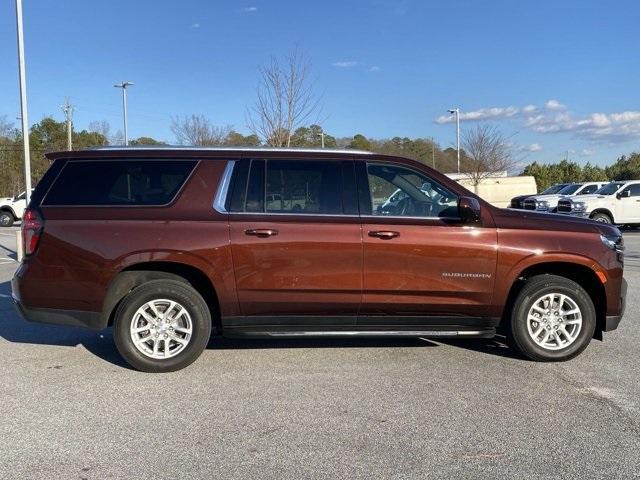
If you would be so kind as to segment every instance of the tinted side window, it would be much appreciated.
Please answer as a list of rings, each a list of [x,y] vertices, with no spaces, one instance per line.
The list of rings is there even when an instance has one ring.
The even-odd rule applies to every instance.
[[[126,206],[160,206],[171,202],[197,163],[196,161],[117,160],[109,161],[74,161],[67,162],[44,199],[43,205],[88,206]]]
[[[367,164],[367,171],[372,215],[379,216],[432,217],[450,218],[458,215],[456,195],[432,179],[418,172],[407,168],[385,164]]]
[[[252,160],[239,162],[236,168],[229,204],[230,212],[257,212],[299,214],[357,214],[356,188],[352,162],[300,160]],[[350,182],[349,188],[343,190],[343,178]]]
[[[267,162],[266,203],[266,212],[283,213],[338,214],[342,213],[341,182],[341,164],[337,162],[309,161],[284,161],[276,160]]]
[[[594,193],[599,188],[598,185],[588,185],[590,186],[586,186],[582,191],[581,189],[580,195],[584,195]]]
[[[640,184],[633,184],[624,189],[624,191],[630,191],[630,196],[634,197],[639,196],[640,196]]]

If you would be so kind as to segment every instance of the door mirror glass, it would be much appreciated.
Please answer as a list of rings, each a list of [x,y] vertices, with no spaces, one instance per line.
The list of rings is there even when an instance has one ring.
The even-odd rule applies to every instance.
[[[460,218],[464,224],[475,224],[480,223],[481,215],[481,207],[479,202],[476,198],[472,197],[460,197],[458,204],[458,210]]]
[[[617,198],[619,199],[623,198],[627,198],[631,196],[631,191],[628,189],[625,190],[617,194]]]

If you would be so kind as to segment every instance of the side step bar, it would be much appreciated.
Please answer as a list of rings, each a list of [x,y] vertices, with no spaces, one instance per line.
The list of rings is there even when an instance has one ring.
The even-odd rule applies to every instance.
[[[496,329],[492,328],[468,330],[337,330],[333,331],[327,330],[308,331],[284,330],[257,330],[242,328],[230,329],[228,328],[223,331],[223,335],[227,337],[252,337],[293,338],[332,337],[420,337],[493,338],[496,333]]]

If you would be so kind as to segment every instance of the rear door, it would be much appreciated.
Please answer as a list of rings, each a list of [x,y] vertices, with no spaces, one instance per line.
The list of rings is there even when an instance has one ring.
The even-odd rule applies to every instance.
[[[496,228],[468,227],[462,225],[457,217],[457,196],[421,171],[390,163],[373,162],[358,164],[358,177],[363,226],[364,256],[364,283],[362,315],[383,315],[427,317],[481,317],[490,303],[493,290],[497,250]],[[406,194],[400,202],[392,203],[387,200],[399,190]]]
[[[358,213],[357,196],[353,161],[317,160],[301,158],[293,160],[252,159],[239,162],[236,166],[228,203],[234,270],[240,307],[243,316],[256,317],[251,321],[268,325],[278,316],[278,324],[353,324],[361,301],[362,285],[362,236]]]

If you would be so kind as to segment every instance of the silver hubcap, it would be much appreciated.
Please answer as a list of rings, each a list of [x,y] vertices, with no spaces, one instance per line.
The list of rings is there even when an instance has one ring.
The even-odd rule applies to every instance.
[[[566,295],[558,293],[551,293],[538,298],[533,304],[528,313],[527,320],[527,328],[530,336],[536,344],[547,350],[558,350],[568,347],[576,340],[582,328],[582,317],[581,310],[573,299]]]
[[[605,223],[610,224],[608,223],[612,223],[607,219],[609,218],[603,217],[598,217],[597,219],[596,217],[596,222]]]
[[[164,299],[158,299],[146,303],[139,308],[133,316],[130,327],[130,333],[133,343],[137,349],[146,356],[157,359],[164,359],[173,357],[181,352],[189,344],[193,329],[191,317],[186,309],[175,301]]]

